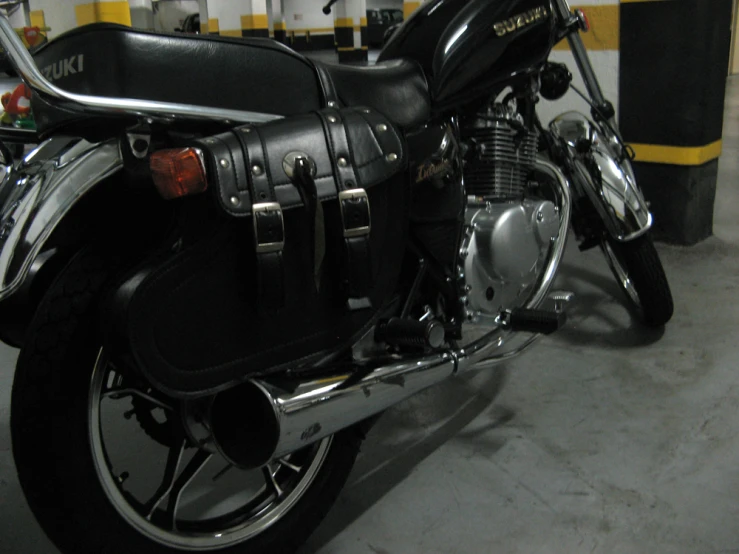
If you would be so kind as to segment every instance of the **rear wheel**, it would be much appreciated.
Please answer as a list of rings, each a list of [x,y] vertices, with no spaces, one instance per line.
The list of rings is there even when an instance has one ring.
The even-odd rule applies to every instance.
[[[83,257],[72,264],[47,294],[30,328],[29,338],[18,362],[12,396],[11,425],[14,455],[21,484],[33,512],[48,536],[63,553],[136,553],[159,554],[178,552],[263,553],[292,552],[302,544],[326,514],[344,484],[358,451],[361,436],[352,428],[259,469],[246,472],[230,466],[207,441],[198,441],[184,427],[185,404],[157,393],[137,375],[113,363],[101,345],[95,328],[94,299],[106,277],[104,267],[96,260]]]
[[[601,246],[610,267],[619,285],[631,303],[641,314],[647,326],[656,327],[664,325],[671,319],[674,310],[672,294],[659,256],[648,233],[638,238],[627,242],[619,242],[609,237],[603,239]]]

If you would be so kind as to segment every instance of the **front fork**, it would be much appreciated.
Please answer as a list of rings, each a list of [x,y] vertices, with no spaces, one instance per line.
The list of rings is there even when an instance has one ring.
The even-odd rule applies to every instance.
[[[582,40],[580,33],[579,16],[571,13],[567,0],[556,0],[560,19],[563,23],[563,28],[576,64],[585,84],[589,96],[594,106],[592,114],[596,120],[604,120],[618,133],[615,115],[615,109],[612,103],[605,98],[589,57],[587,50]]]

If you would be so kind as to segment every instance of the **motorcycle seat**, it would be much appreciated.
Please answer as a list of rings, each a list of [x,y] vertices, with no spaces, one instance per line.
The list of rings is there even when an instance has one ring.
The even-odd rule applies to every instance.
[[[275,114],[287,116],[309,112],[324,107],[324,96],[314,65],[304,57],[272,39],[223,37],[177,33],[153,33],[113,24],[97,23],[80,27],[64,33],[37,51],[34,58],[39,68],[55,85],[72,92],[106,97],[143,99]],[[73,113],[45,102],[35,94],[32,104],[38,127],[42,134],[63,126],[73,126],[76,130],[93,126],[112,132],[116,120]]]
[[[409,129],[422,125],[429,119],[431,111],[431,103],[428,85],[422,68],[417,62],[403,59],[382,62],[371,66],[358,66],[327,64],[321,64],[329,73],[340,101],[346,106],[366,106],[377,110],[402,128]]]
[[[56,85],[71,92],[108,97],[154,100],[274,114],[288,116],[314,111],[325,106],[326,94],[316,64],[286,46],[271,39],[204,36],[180,33],[155,33],[113,24],[97,23],[73,29],[45,45],[34,54],[38,68]],[[350,106],[362,104],[377,109],[402,127],[422,123],[428,112],[428,92],[422,70],[414,62],[396,61],[382,64],[376,68],[358,68],[331,66],[329,70],[343,103]],[[75,113],[49,103],[34,95],[32,105],[38,129],[42,136],[61,127],[94,131],[103,135],[118,132],[114,120]]]

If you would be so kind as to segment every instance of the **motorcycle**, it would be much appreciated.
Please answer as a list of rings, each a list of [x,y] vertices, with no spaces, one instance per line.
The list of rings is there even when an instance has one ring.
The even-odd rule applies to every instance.
[[[563,0],[430,0],[391,38],[374,67],[352,67],[311,62],[281,45],[265,40],[154,34],[111,25],[89,25],[61,36],[30,56],[5,18],[0,19],[0,41],[30,90],[41,144],[16,166],[5,153],[0,201],[0,336],[21,349],[12,391],[11,430],[18,477],[31,510],[50,539],[62,552],[290,552],[298,548],[321,522],[345,483],[365,435],[385,409],[451,377],[492,367],[517,355],[562,326],[572,293],[551,290],[572,224],[584,246],[602,246],[621,285],[651,325],[664,324],[673,312],[669,289],[649,235],[652,219],[629,164],[629,150],[618,135],[612,106],[604,100],[579,37],[585,19]],[[555,99],[570,87],[567,68],[546,62],[554,44],[568,38],[592,96],[593,120],[570,111],[543,128],[534,109],[539,95]]]

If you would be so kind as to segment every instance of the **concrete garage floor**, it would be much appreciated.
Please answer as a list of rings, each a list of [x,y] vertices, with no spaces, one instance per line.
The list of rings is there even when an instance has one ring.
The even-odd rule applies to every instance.
[[[714,237],[693,248],[659,246],[675,294],[676,315],[663,333],[645,330],[632,318],[600,252],[580,254],[572,244],[558,286],[579,293],[567,329],[542,341],[527,354],[491,372],[453,381],[431,390],[388,412],[372,433],[337,505],[301,554],[602,553],[739,553],[739,385],[737,328],[739,312],[734,304],[739,282],[739,79],[729,83]],[[48,554],[55,552],[31,517],[17,483],[10,449],[9,398],[16,352],[0,346],[0,552]]]

